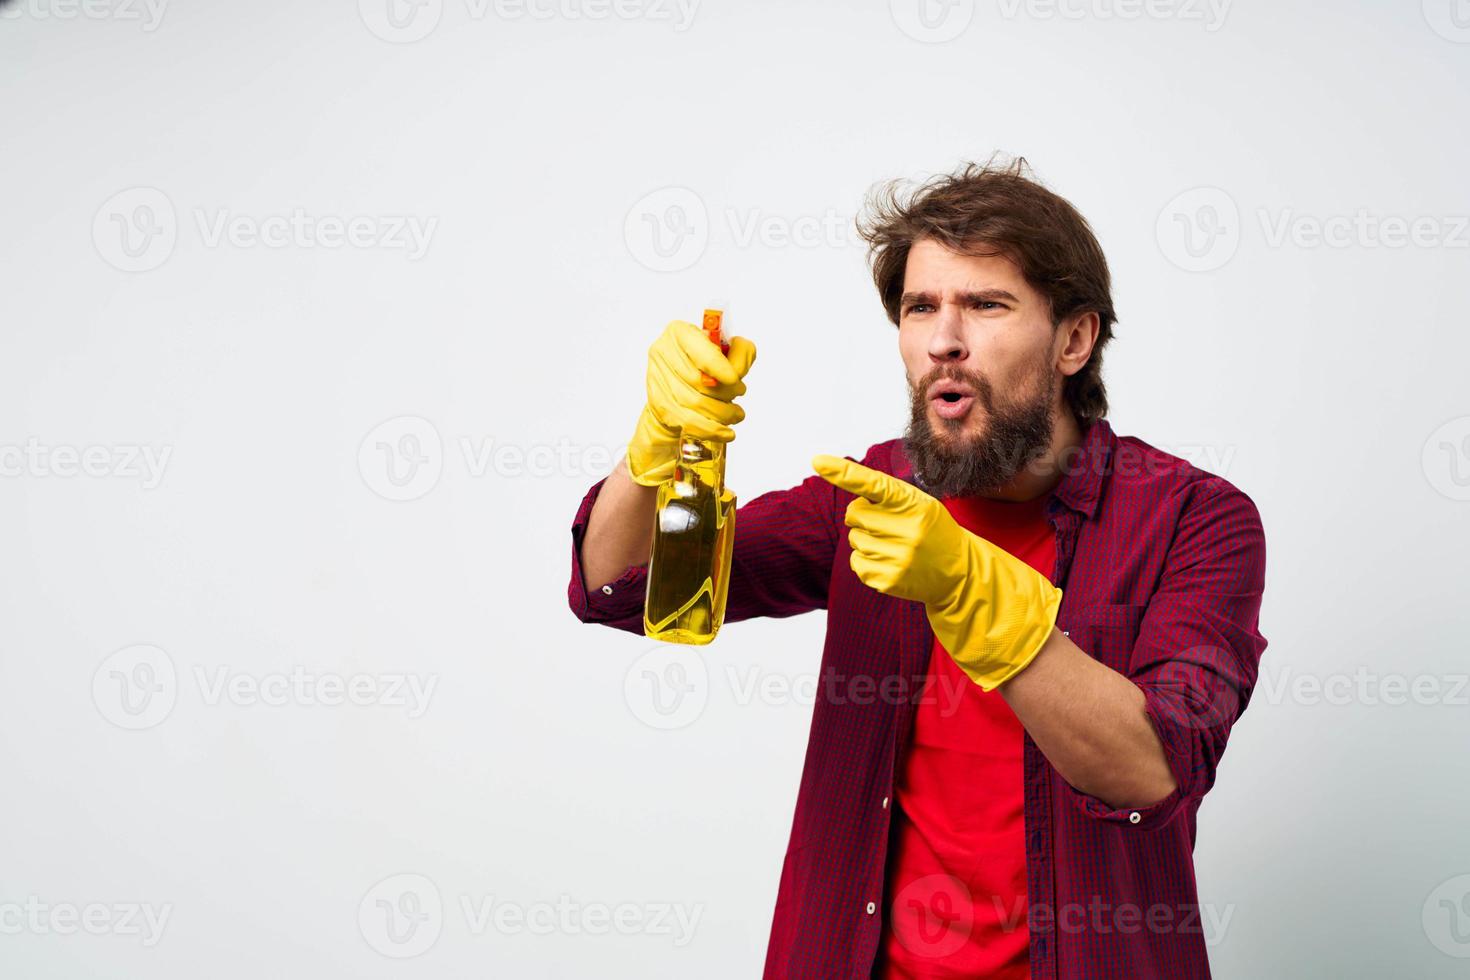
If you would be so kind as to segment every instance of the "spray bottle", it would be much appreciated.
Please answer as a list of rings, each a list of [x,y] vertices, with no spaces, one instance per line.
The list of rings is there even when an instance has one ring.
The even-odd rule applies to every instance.
[[[648,572],[644,619],[645,635],[667,642],[700,645],[711,643],[723,622],[729,583],[737,499],[725,483],[725,443],[699,439],[680,430],[680,456],[671,479],[657,487],[655,517]],[[704,312],[703,326],[707,336],[727,353],[729,348],[721,337],[722,311],[710,309]],[[709,387],[718,383],[705,373],[701,381]]]

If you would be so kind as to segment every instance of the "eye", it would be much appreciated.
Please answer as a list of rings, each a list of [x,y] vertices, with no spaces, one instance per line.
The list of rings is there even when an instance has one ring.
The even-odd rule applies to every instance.
[[[921,311],[932,310],[932,305],[925,303],[913,303],[904,308],[903,313],[905,315]]]

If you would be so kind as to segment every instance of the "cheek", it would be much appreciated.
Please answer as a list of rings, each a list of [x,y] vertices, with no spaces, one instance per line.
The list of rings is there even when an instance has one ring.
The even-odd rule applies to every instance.
[[[1038,346],[1035,336],[1025,331],[1015,330],[993,336],[983,356],[994,382],[1010,387],[1024,383],[1036,372],[1038,362],[1050,356],[1050,340]]]
[[[919,331],[911,329],[899,329],[898,334],[898,343],[900,355],[911,382],[915,382],[922,378],[927,369],[926,343],[925,338],[919,336]]]

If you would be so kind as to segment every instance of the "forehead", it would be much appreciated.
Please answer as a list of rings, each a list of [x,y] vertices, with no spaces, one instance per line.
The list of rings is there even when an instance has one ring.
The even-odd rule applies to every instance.
[[[972,255],[957,253],[931,238],[920,238],[912,245],[906,261],[904,280],[904,292],[928,292],[975,291],[990,288],[1006,289],[1021,298],[1038,296],[1025,281],[1018,264],[1005,255]]]

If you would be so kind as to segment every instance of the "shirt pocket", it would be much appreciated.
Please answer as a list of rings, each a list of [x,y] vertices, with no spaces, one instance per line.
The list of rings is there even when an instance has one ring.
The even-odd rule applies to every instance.
[[[1071,625],[1067,632],[1069,639],[1095,659],[1125,675],[1147,606],[1136,604],[1097,604],[1080,610],[1070,618]]]

